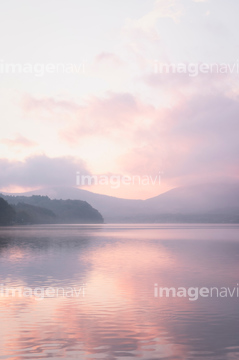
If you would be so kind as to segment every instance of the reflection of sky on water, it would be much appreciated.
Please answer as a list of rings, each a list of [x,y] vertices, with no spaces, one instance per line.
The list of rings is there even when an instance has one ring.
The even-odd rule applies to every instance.
[[[204,359],[236,359],[239,354],[239,345],[238,334],[239,330],[238,313],[239,298],[201,298],[197,301],[192,302],[184,298],[153,298],[154,283],[167,287],[234,287],[239,283],[238,272],[239,243],[236,241],[239,230],[222,227],[218,230],[212,226],[174,226],[172,230],[167,226],[105,226],[37,227],[14,229],[2,229],[0,233],[0,283],[6,286],[48,286],[78,287],[87,282],[86,296],[77,298],[54,298],[37,301],[32,298],[0,298],[0,317],[4,325],[0,330],[1,359],[12,359],[16,360],[33,358],[40,359],[46,358],[115,359],[192,359],[200,357]]]

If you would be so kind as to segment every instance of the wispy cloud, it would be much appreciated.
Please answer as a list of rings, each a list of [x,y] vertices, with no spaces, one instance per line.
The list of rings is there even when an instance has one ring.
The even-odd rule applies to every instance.
[[[11,139],[9,139],[5,138],[0,140],[1,143],[11,148],[25,148],[34,147],[38,145],[34,142],[28,139],[20,134],[18,134],[15,138]]]

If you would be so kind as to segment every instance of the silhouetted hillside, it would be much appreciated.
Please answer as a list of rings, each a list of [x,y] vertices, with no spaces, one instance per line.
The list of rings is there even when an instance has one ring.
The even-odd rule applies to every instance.
[[[16,214],[16,218],[15,220],[17,224],[50,224],[55,223],[57,222],[57,218],[55,214],[50,210],[36,206],[31,205],[23,203],[19,203],[16,205],[12,205],[15,210]]]
[[[15,212],[15,222],[21,224],[40,224],[63,223],[93,223],[103,223],[104,219],[100,213],[85,201],[75,200],[52,200],[45,196],[33,196],[29,197],[23,196],[18,196],[2,195],[3,198],[10,204],[14,206]]]
[[[2,198],[0,198],[0,225],[12,225],[15,221],[16,214],[13,208]]]

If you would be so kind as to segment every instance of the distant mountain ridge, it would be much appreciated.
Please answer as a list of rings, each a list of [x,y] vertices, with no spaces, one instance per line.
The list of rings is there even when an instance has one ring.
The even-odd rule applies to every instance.
[[[186,222],[233,223],[239,223],[239,184],[236,183],[232,184],[215,183],[211,184],[203,184],[181,187],[173,189],[150,199],[144,200],[123,199],[94,193],[77,188],[61,187],[40,189],[35,191],[27,192],[20,195],[29,196],[36,194],[39,195],[46,195],[53,199],[62,199],[81,200],[86,201],[99,211],[103,216],[106,222],[111,223],[137,223],[135,222],[143,223],[150,222],[154,223],[167,222]]]

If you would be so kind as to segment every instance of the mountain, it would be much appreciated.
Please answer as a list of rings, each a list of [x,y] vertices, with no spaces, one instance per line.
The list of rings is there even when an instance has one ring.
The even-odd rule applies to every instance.
[[[22,225],[27,224],[53,224],[57,222],[57,216],[51,211],[47,209],[41,207],[30,205],[22,202],[11,206],[15,209],[16,215],[15,223],[18,224]]]
[[[130,200],[93,193],[89,191],[84,190],[72,187],[59,187],[53,188],[51,187],[23,193],[21,194],[9,194],[7,195],[21,196],[25,196],[29,197],[33,195],[38,195],[47,196],[52,199],[73,200],[80,200],[85,201],[99,211],[107,222],[119,222],[130,221],[129,218],[133,214],[135,214],[136,209],[142,207],[144,202],[143,200]],[[10,201],[9,199],[6,201]]]
[[[180,213],[220,213],[224,212],[229,213],[233,213],[239,209],[239,184],[227,184],[216,183],[212,184],[203,184],[186,187],[175,188],[165,193],[147,200],[147,206],[157,210],[161,213],[169,212]]]
[[[84,200],[100,211],[107,223],[137,223],[178,222],[188,222],[231,223],[239,223],[239,184],[236,183],[232,184],[214,183],[212,184],[203,184],[181,187],[173,189],[157,196],[146,200],[139,200],[125,199],[92,193],[92,192],[76,188],[68,188],[61,187],[40,189],[22,194],[26,196],[30,196],[34,194],[41,195],[46,195],[53,199],[65,199]]]
[[[105,222],[102,215],[95,209],[85,201],[77,200],[52,200],[46,196],[35,195],[29,196],[0,195],[5,200],[15,209],[16,215],[16,223],[34,224],[69,223],[73,223],[80,224],[78,223],[90,224],[88,223],[96,224]]]
[[[0,225],[11,225],[15,222],[15,218],[16,214],[13,208],[2,198],[0,198]]]

